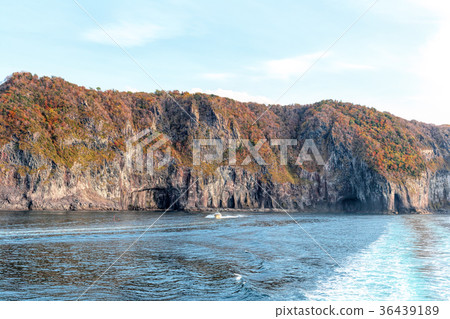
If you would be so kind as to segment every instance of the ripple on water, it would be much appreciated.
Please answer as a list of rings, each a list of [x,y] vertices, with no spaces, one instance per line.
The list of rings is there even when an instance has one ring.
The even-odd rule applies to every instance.
[[[144,231],[159,217],[161,213],[143,212],[121,212],[59,213],[45,212],[45,214],[0,213],[0,300],[71,300],[77,297],[142,234],[142,236],[83,298],[91,300],[301,300],[305,299],[334,300],[352,299],[441,300],[449,299],[450,241],[448,229],[450,219],[448,215],[406,216],[332,215],[292,214],[301,227],[287,215],[278,213],[250,214],[224,213],[226,221],[212,220],[214,215],[175,213],[167,213],[143,235]],[[317,246],[316,241],[343,267],[339,267],[322,249]]]

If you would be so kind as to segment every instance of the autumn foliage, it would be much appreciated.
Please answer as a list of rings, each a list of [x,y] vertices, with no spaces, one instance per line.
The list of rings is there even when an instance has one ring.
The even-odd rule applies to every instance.
[[[170,136],[175,157],[180,165],[189,165],[192,157],[192,139],[197,138],[245,138],[255,143],[260,139],[286,138],[302,140],[313,138],[326,160],[336,150],[348,152],[361,159],[370,167],[388,178],[400,178],[404,176],[418,177],[428,169],[438,169],[448,162],[448,145],[450,128],[446,126],[439,127],[418,122],[405,120],[375,109],[331,100],[325,100],[312,105],[292,105],[286,106],[274,105],[256,124],[252,124],[268,106],[254,103],[243,103],[219,96],[173,91],[169,95],[164,92],[144,93],[121,92],[113,90],[101,91],[78,86],[57,77],[40,77],[27,73],[13,73],[0,88],[0,147],[12,141],[16,141],[21,149],[51,159],[55,164],[70,166],[76,163],[85,164],[110,160],[125,153],[125,140],[136,132],[149,127]],[[269,164],[263,171],[275,181],[294,182],[302,169],[315,170],[323,169],[310,163],[298,168],[290,163],[286,167],[278,165],[279,151],[266,143],[259,152]],[[247,154],[245,148],[239,148],[237,156],[243,159]],[[300,145],[289,150],[293,155],[299,151]],[[423,156],[424,150],[431,151],[432,156]]]

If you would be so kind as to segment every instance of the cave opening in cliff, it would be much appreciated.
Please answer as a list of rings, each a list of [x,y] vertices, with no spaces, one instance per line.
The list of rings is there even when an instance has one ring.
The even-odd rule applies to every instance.
[[[342,211],[347,212],[355,212],[360,211],[363,207],[362,202],[355,196],[350,196],[352,197],[347,197],[342,199],[339,203]]]
[[[177,205],[177,203],[172,203],[172,198],[171,194],[168,190],[164,189],[156,189],[156,187],[153,191],[153,200],[155,203],[157,208],[160,209],[167,209],[172,206],[175,210],[175,205]]]
[[[394,196],[394,205],[395,211],[400,213],[401,212],[404,210],[404,207],[402,199],[401,199],[400,195],[396,194]]]

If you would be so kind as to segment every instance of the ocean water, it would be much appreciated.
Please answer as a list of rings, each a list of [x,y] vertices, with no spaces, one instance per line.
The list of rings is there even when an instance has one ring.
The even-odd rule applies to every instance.
[[[410,215],[388,216],[372,215],[292,214],[298,224],[284,213],[223,213],[224,219],[216,219],[207,214],[193,214],[169,211],[148,230],[144,232],[162,213],[155,212],[0,212],[0,300],[123,300],[450,300],[450,215]],[[140,237],[138,241],[124,254],[125,250]],[[121,259],[111,266],[122,253]]]

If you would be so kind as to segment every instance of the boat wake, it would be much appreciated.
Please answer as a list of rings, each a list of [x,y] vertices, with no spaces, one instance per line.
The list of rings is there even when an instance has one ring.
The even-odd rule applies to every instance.
[[[247,216],[245,215],[221,215],[220,219],[229,219],[242,218]],[[217,219],[216,214],[216,213],[214,214],[210,214],[204,217],[206,218]]]
[[[445,286],[449,283],[448,277],[438,273],[440,269],[448,269],[449,265],[448,255],[441,251],[427,252],[434,254],[436,258],[421,256],[425,251],[416,252],[415,236],[404,236],[411,233],[411,229],[398,223],[391,223],[383,234],[374,242],[358,254],[343,263],[343,268],[337,268],[334,276],[319,283],[315,291],[307,292],[306,297],[311,300],[420,300],[438,296],[444,300],[450,298]],[[439,282],[427,280],[423,273],[424,271],[433,272],[439,278]],[[428,264],[430,260],[439,260],[439,266]],[[441,238],[440,247],[447,240],[448,238]]]

